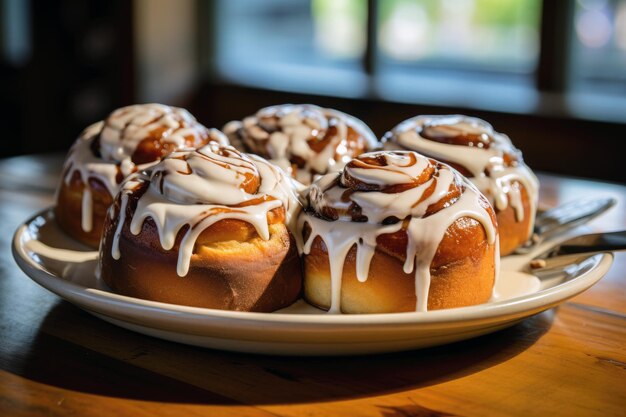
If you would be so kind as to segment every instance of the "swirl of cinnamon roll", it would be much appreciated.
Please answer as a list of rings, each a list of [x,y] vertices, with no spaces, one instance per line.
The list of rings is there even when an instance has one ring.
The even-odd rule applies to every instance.
[[[173,152],[147,172],[134,174],[125,181],[105,223],[100,264],[101,278],[115,290],[123,294],[158,301],[213,308],[253,311],[270,311],[290,305],[298,296],[301,286],[300,263],[294,238],[290,230],[300,206],[291,180],[278,168],[258,156],[244,154],[231,147],[213,142],[197,150]]]
[[[339,171],[350,159],[362,153],[376,149],[380,146],[371,130],[359,119],[339,111],[308,104],[298,105],[287,104],[263,108],[254,115],[239,121],[230,122],[222,128],[233,144],[244,151],[258,154],[278,165],[300,182],[307,185],[317,176],[332,171]]]
[[[413,150],[442,161],[452,166],[468,177],[489,200],[496,210],[500,232],[501,253],[506,256],[530,238],[532,234],[537,204],[539,183],[536,177],[524,162],[520,151],[514,147],[508,136],[495,131],[490,124],[480,119],[459,115],[447,116],[419,116],[406,120],[385,134],[383,140],[385,149],[404,149]]]
[[[73,237],[90,246],[97,247],[100,237],[105,213],[118,190],[122,180],[132,173],[149,167],[174,150],[199,147],[213,140],[227,145],[228,140],[222,133],[215,129],[210,130],[200,124],[184,109],[157,104],[144,104],[125,107],[116,110],[103,121],[91,125],[82,133],[71,149],[64,165],[64,172],[57,199],[56,217],[60,226]]]
[[[305,297],[311,303],[334,312],[359,313],[421,311],[475,304],[487,301],[492,294],[498,265],[497,232],[493,210],[482,194],[469,182],[448,166],[410,151],[380,152],[361,154],[348,163],[341,172],[327,174],[315,182],[309,189],[307,210],[299,216],[299,229],[304,239]]]

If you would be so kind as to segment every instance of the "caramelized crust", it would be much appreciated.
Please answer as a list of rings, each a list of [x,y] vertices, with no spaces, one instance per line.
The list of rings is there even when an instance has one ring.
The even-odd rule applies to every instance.
[[[132,160],[135,164],[144,164],[159,160],[180,148],[178,145],[171,142],[167,142],[163,136],[163,131],[166,128],[162,128],[151,132],[151,136],[141,141],[133,153]],[[184,148],[197,148],[207,143],[209,139],[205,131],[200,133],[204,133],[198,138],[193,135],[189,135],[185,136]]]
[[[410,149],[438,159],[453,167],[476,184],[494,205],[498,216],[501,255],[508,255],[531,238],[539,186],[537,178],[525,164],[520,150],[516,149],[509,137],[496,131],[489,123],[477,118],[460,115],[424,115],[405,120],[384,135],[385,149]],[[522,219],[515,215],[516,211],[524,212]]]
[[[475,220],[467,217],[462,217],[453,223],[448,229],[437,250],[431,266],[431,282],[428,301],[428,310],[433,310],[473,305],[487,302],[491,296],[495,278],[494,245],[489,245],[482,225]],[[378,245],[371,263],[368,277],[365,282],[359,282],[356,277],[356,246],[350,250],[344,262],[341,295],[341,310],[345,313],[382,313],[415,311],[416,297],[414,273],[408,274],[404,273],[403,266],[406,256],[406,233],[402,231],[389,235],[381,235],[377,240]],[[329,309],[331,296],[330,281],[330,271],[328,253],[323,240],[318,237],[314,240],[310,253],[304,257],[305,286],[304,291],[305,298],[312,304],[324,309]]]
[[[306,184],[310,184],[314,177],[342,167],[348,159],[379,147],[378,141],[370,129],[357,119],[341,112],[312,105],[295,105],[288,104],[268,107],[260,110],[254,115],[246,118],[240,122],[232,122],[223,128],[233,144],[240,149],[272,160],[295,178]]]
[[[60,186],[57,203],[54,209],[55,217],[57,224],[68,234],[80,242],[90,247],[97,249],[99,245],[102,233],[104,221],[109,207],[113,203],[113,198],[109,193],[105,186],[96,179],[90,179],[89,184],[92,198],[93,210],[92,229],[88,232],[83,230],[81,221],[82,217],[82,207],[83,195],[85,186],[80,177],[79,173],[75,172],[68,185],[63,180]]]
[[[496,211],[497,220],[499,226],[500,242],[500,254],[504,256],[512,253],[529,239],[528,233],[533,216],[530,198],[526,189],[523,185],[515,181],[512,185],[520,188],[522,204],[524,213],[524,217],[522,221],[517,221],[514,209],[510,203],[505,210]]]
[[[94,248],[98,247],[107,210],[125,177],[156,163],[170,153],[181,148],[195,148],[206,144],[213,140],[220,142],[227,142],[226,136],[215,130],[209,130],[198,123],[186,110],[152,103],[148,104],[127,106],[114,111],[104,120],[88,126],[81,134],[72,147],[66,159],[55,209],[56,218],[59,225],[66,233],[77,240]],[[83,220],[92,224],[91,231],[82,230]]]
[[[499,210],[495,209],[497,219],[500,243],[500,255],[505,256],[512,253],[529,239],[530,223],[534,217],[534,215],[529,194],[525,187],[519,181],[515,181],[510,185],[519,189],[521,194],[521,200],[524,213],[523,220],[518,221],[509,196],[507,196],[509,203],[504,210]],[[464,175],[471,179],[472,176],[467,169],[460,165],[447,161],[441,161],[452,166]],[[488,199],[491,196],[487,195]]]
[[[497,245],[496,216],[486,198],[449,166],[411,151],[389,151],[364,154],[350,161],[340,173],[327,175],[312,185],[308,195],[310,206],[300,222],[304,241],[305,298],[311,303],[332,312],[357,313],[382,313],[431,310],[472,305],[486,302],[491,296],[495,282]]]
[[[176,243],[171,250],[164,250],[160,244],[157,227],[151,219],[147,218],[139,235],[133,235],[129,229],[132,208],[130,208],[120,235],[119,246],[122,257],[117,261],[111,257],[112,242],[117,221],[106,218],[104,238],[101,250],[101,278],[116,292],[133,297],[169,303],[198,307],[233,310],[267,312],[286,307],[291,304],[299,297],[301,290],[301,266],[294,239],[282,221],[283,213],[270,213],[270,238],[267,242],[260,238],[252,226],[244,221],[227,219],[218,222],[202,232],[195,245],[188,274],[183,277],[177,276],[176,267],[180,242],[185,230],[179,232]]]
[[[284,222],[298,209],[296,196],[289,187],[291,183],[280,170],[258,157],[250,157],[230,147],[213,143],[201,149],[177,152],[166,157],[148,173],[139,173],[127,179],[113,206],[114,218],[106,217],[100,256],[101,278],[115,291],[129,296],[162,302],[206,308],[267,312],[287,307],[299,297],[302,285],[301,264],[293,235]]]

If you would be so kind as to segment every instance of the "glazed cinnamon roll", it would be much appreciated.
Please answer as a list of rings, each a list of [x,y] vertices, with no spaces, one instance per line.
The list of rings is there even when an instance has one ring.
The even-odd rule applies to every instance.
[[[215,129],[210,130],[198,123],[192,115],[184,109],[158,104],[145,104],[124,107],[114,111],[103,121],[94,124],[85,129],[71,149],[64,165],[64,173],[57,195],[55,215],[58,224],[63,230],[76,239],[89,246],[97,248],[100,240],[105,214],[119,188],[120,183],[130,174],[155,164],[164,156],[175,150],[201,146],[212,140],[227,144],[228,140],[222,133]]]
[[[255,153],[268,159],[282,168],[301,183],[306,185],[310,184],[315,177],[330,171],[339,171],[350,159],[362,153],[376,149],[380,146],[371,130],[359,119],[339,111],[308,104],[298,105],[287,104],[268,107],[260,110],[254,115],[239,121],[229,122],[223,129],[235,147],[247,152]]]
[[[105,221],[99,268],[101,277],[114,291],[126,295],[151,300],[199,307],[246,311],[272,311],[289,305],[297,299],[301,290],[301,267],[296,245],[290,227],[294,223],[300,206],[289,178],[279,169],[258,156],[243,154],[231,147],[213,142],[195,151],[175,152],[166,157],[147,173],[135,173],[125,181]]]
[[[526,242],[532,235],[537,205],[539,183],[536,177],[524,162],[520,151],[514,147],[508,136],[495,131],[490,124],[480,119],[459,115],[446,116],[420,116],[409,119],[401,123],[385,135],[383,139],[385,149],[404,149],[413,150],[451,165],[469,178],[488,199],[496,210],[499,229],[501,255],[507,255]]]
[[[379,313],[432,310],[484,303],[492,296],[499,260],[495,214],[485,197],[468,181],[448,166],[410,151],[381,152],[365,153],[348,163],[341,172],[326,174],[309,188],[307,209],[299,217],[298,226],[303,238],[304,275],[304,296],[309,303],[336,313]]]

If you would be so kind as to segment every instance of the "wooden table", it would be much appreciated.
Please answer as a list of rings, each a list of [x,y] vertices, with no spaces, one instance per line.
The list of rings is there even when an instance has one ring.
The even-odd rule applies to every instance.
[[[475,416],[513,415],[626,416],[626,253],[617,254],[611,271],[592,289],[552,310],[547,311],[506,330],[464,342],[424,350],[376,356],[337,358],[301,358],[269,357],[223,352],[176,344],[132,333],[97,319],[36,285],[17,268],[10,253],[11,237],[18,224],[36,211],[52,204],[61,162],[61,156],[21,157],[0,161],[0,382],[0,416],[117,416],[121,415],[250,416]],[[548,206],[590,195],[615,196],[620,202],[611,212],[590,225],[596,230],[617,230],[626,228],[626,186],[542,175],[541,203]]]

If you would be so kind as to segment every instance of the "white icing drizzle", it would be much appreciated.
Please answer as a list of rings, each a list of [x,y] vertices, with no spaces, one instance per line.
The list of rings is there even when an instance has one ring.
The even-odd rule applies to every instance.
[[[70,150],[64,166],[64,173],[63,181],[68,185],[75,173],[79,173],[81,181],[84,185],[82,200],[82,214],[81,221],[82,229],[86,232],[90,232],[93,227],[93,203],[89,179],[92,178],[99,180],[106,188],[109,193],[113,196],[117,193],[117,183],[116,179],[118,171],[117,165],[104,161],[93,153],[92,148],[92,143],[98,136],[105,122],[98,122],[85,129]]]
[[[490,124],[481,119],[460,115],[449,115],[445,116],[417,116],[401,123],[384,136],[385,149],[397,149],[399,144],[401,148],[416,151],[433,158],[460,165],[473,175],[469,178],[499,211],[506,209],[509,203],[514,210],[518,222],[524,220],[524,211],[520,189],[513,184],[518,181],[529,194],[531,219],[529,223],[528,237],[532,234],[538,198],[539,181],[523,161],[521,154],[513,145],[508,136],[495,131]],[[439,135],[452,137],[461,134],[471,134],[492,139],[488,147],[480,146],[463,146],[439,142],[423,137],[422,133],[425,128],[434,129]],[[504,159],[506,154],[514,156],[518,161],[512,166],[506,166]]]
[[[227,146],[228,140],[224,134],[216,129],[208,129],[196,121],[190,113],[183,109],[157,104],[144,104],[124,107],[115,111],[104,121],[97,122],[84,130],[72,147],[64,166],[64,180],[67,185],[77,171],[84,186],[82,201],[82,214],[81,223],[83,231],[90,232],[93,227],[93,201],[89,178],[97,179],[104,185],[111,196],[115,196],[119,189],[120,179],[124,179],[133,172],[145,169],[157,163],[161,159],[138,165],[133,162],[132,157],[141,141],[152,136],[164,143],[174,144],[176,149],[185,148],[186,139],[193,138],[193,143],[202,144],[212,140]],[[94,143],[97,139],[98,155],[94,154]]]
[[[90,215],[81,215],[81,225],[82,229],[86,232],[90,232],[93,227],[93,217],[92,213],[93,209],[92,207],[93,205],[91,191],[90,187],[86,186],[83,190],[81,209],[81,213],[87,213]]]
[[[207,129],[196,121],[194,117],[185,109],[155,103],[126,106],[116,110],[107,118],[100,134],[100,151],[103,159],[107,161],[123,162],[132,156],[140,143],[145,139],[157,134],[156,138],[165,143],[175,144],[175,149],[183,149],[188,138],[193,138],[193,143],[199,143],[208,136]]]
[[[430,284],[430,267],[436,251],[448,228],[459,218],[470,217],[482,224],[490,244],[496,244],[495,260],[497,280],[498,257],[497,244],[497,231],[486,207],[487,203],[477,189],[464,178],[445,164],[437,165],[433,175],[419,185],[417,179],[426,168],[432,167],[435,162],[410,151],[364,153],[345,167],[343,172],[326,174],[313,184],[309,191],[310,212],[304,212],[299,216],[298,228],[300,236],[306,224],[312,229],[303,245],[302,252],[308,254],[316,237],[320,237],[325,244],[329,255],[331,282],[331,302],[329,313],[341,313],[341,287],[345,258],[352,247],[356,245],[356,276],[359,281],[364,282],[368,279],[370,263],[376,249],[378,236],[397,232],[406,226],[408,241],[403,269],[406,274],[415,273],[416,311],[426,311]],[[444,198],[453,184],[464,189],[459,198],[451,204],[425,217],[428,207]],[[368,185],[378,186],[378,190],[354,191],[346,198],[347,185],[351,181],[350,177]],[[348,209],[356,204],[361,210],[361,214],[367,218],[364,222],[354,222]],[[399,192],[386,192],[385,188],[399,184],[414,184]],[[336,210],[337,219],[333,221],[318,217],[329,209]],[[386,162],[381,166],[373,165],[366,161],[367,158],[382,158]],[[391,224],[382,224],[383,220],[392,216],[401,221]],[[433,193],[424,199],[424,193],[434,187]]]
[[[241,153],[234,148],[213,142],[195,151],[174,152],[152,168],[150,174],[136,173],[125,181],[118,197],[120,201],[120,211],[112,245],[112,257],[120,260],[119,238],[126,219],[127,206],[130,195],[143,183],[149,182],[147,189],[139,198],[130,223],[130,232],[135,235],[140,234],[145,220],[151,217],[157,228],[161,246],[166,250],[171,250],[181,229],[189,225],[179,245],[177,272],[178,276],[185,276],[188,272],[195,243],[202,232],[220,220],[229,219],[243,220],[251,224],[263,240],[271,239],[267,216],[270,211],[283,206],[286,213],[286,224],[293,230],[300,206],[291,180],[278,168],[260,157]],[[109,211],[112,219],[115,215],[113,206]]]
[[[247,151],[265,156],[303,184],[310,184],[315,177],[328,172],[341,170],[349,160],[356,156],[357,150],[351,148],[348,138],[349,128],[353,129],[365,141],[365,151],[370,151],[379,147],[379,143],[371,130],[361,120],[339,111],[308,104],[300,105],[287,104],[268,107],[260,110],[254,115],[239,121],[229,122],[223,129],[233,144]],[[312,150],[309,141],[328,141],[321,150]],[[295,173],[291,164],[296,161],[304,162],[304,166],[298,168]]]

